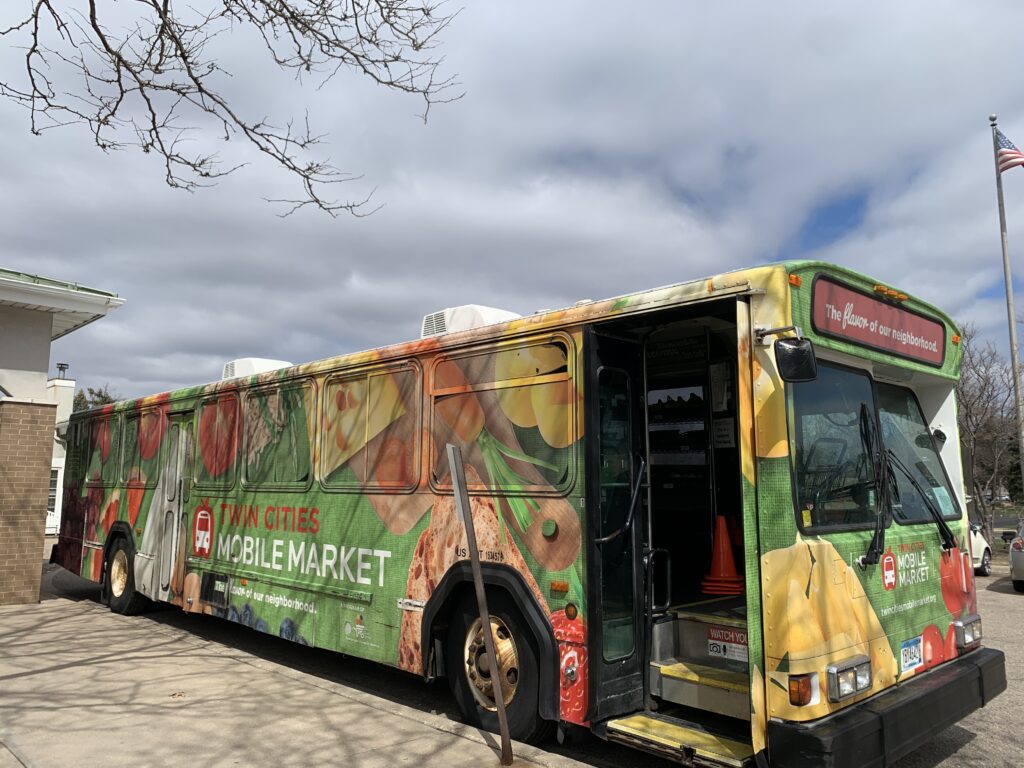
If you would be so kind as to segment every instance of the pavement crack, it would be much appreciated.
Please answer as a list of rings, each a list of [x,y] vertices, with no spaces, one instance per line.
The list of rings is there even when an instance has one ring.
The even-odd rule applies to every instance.
[[[19,764],[25,768],[30,768],[30,765],[22,754],[11,745],[5,737],[0,737],[0,747],[3,747],[17,762]]]

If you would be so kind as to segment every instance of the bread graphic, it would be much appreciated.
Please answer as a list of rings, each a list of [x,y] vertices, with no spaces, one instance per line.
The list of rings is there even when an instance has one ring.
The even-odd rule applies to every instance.
[[[409,600],[426,602],[437,585],[451,566],[458,561],[468,559],[467,538],[464,524],[458,517],[453,496],[436,496],[429,525],[421,534],[412,559],[405,597]],[[517,571],[523,576],[545,615],[550,613],[545,600],[519,549],[508,530],[502,531],[494,499],[475,495],[470,501],[478,547],[482,558],[489,562],[499,562]],[[422,612],[405,609],[402,619],[398,659],[398,667],[418,674],[422,673],[421,624]],[[480,481],[471,467],[467,467],[467,484]]]

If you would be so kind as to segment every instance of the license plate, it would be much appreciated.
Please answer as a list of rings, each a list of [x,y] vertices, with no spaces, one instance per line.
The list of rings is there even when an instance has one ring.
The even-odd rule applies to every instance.
[[[904,673],[915,669],[923,664],[922,643],[922,638],[920,636],[904,641],[901,645],[900,649],[901,657],[901,669]]]

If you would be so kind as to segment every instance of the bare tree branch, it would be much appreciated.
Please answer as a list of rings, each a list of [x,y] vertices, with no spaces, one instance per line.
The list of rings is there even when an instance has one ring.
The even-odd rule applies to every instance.
[[[241,137],[297,179],[303,193],[293,199],[271,201],[287,205],[283,216],[310,205],[332,215],[342,212],[365,216],[378,208],[369,208],[370,195],[339,201],[327,193],[336,185],[363,177],[340,170],[318,152],[324,137],[311,130],[307,117],[300,122],[245,115],[218,86],[229,74],[208,50],[217,36],[244,27],[256,32],[272,62],[300,78],[313,77],[320,89],[342,70],[360,71],[378,85],[422,98],[424,121],[432,104],[459,99],[454,78],[440,74],[443,58],[432,55],[435,45],[456,14],[445,14],[443,4],[410,0],[213,0],[205,10],[167,0],[135,0],[125,25],[125,7],[87,0],[84,14],[79,5],[55,0],[32,0],[23,17],[0,31],[0,36],[25,49],[22,76],[0,76],[0,95],[28,109],[33,134],[73,124],[87,124],[96,145],[107,152],[133,146],[162,157],[167,184],[192,191],[238,169],[242,165],[224,166],[218,156],[189,148],[190,142],[215,126],[223,141]]]
[[[973,324],[965,324],[962,331],[962,349],[961,378],[957,385],[958,423],[965,465],[972,480],[975,499],[981,512],[987,535],[991,537],[993,509],[985,503],[985,496],[1007,485],[1007,474],[1013,472],[1015,464],[1010,455],[1010,449],[1016,439],[1016,424],[1014,410],[1011,366],[991,342],[982,343]]]

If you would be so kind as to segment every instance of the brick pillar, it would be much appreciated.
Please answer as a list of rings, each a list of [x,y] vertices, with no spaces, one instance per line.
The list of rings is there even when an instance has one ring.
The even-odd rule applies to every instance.
[[[22,401],[6,399],[0,401],[0,605],[38,602],[39,598],[45,521],[53,446],[56,405],[52,403]]]

